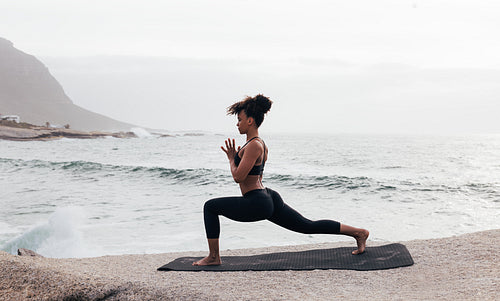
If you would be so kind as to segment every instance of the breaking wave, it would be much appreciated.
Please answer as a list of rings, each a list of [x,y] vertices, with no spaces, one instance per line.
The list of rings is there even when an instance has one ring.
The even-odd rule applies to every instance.
[[[81,175],[88,174],[94,177],[128,177],[133,176],[137,178],[146,177],[160,179],[172,184],[187,184],[197,186],[211,185],[215,182],[224,183],[233,183],[233,179],[228,171],[224,169],[194,168],[180,169],[161,167],[135,166],[106,164],[88,161],[78,161],[58,162],[38,160],[29,160],[0,158],[0,166],[4,171],[26,169],[31,171],[35,168]],[[454,193],[458,192],[482,194],[491,197],[498,197],[500,193],[500,183],[464,183],[451,186],[432,184],[425,184],[419,182],[395,179],[380,180],[364,176],[352,177],[337,175],[320,175],[316,176],[266,173],[264,177],[265,184],[271,186],[284,186],[297,189],[321,189],[345,191],[356,190],[361,190],[367,193],[379,193],[387,191],[414,192],[427,192]]]
[[[98,254],[92,251],[97,249],[88,247],[83,243],[82,234],[79,229],[83,222],[83,213],[82,209],[74,207],[66,207],[64,208],[58,208],[55,212],[51,214],[47,221],[31,228],[22,234],[12,239],[3,245],[1,249],[12,254],[17,254],[17,250],[21,248],[32,250],[46,257],[60,258],[81,257],[90,257]]]

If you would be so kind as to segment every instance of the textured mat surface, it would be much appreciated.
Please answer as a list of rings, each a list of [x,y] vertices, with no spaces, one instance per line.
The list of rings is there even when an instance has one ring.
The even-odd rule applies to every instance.
[[[160,271],[250,271],[301,270],[328,269],[345,269],[362,271],[388,269],[412,265],[414,263],[410,254],[404,245],[395,243],[387,245],[375,247],[367,247],[364,253],[360,255],[352,255],[353,247],[348,247],[291,252],[270,253],[266,254],[249,256],[222,256],[222,265],[218,266],[192,266],[193,262],[201,259],[203,257],[181,257],[159,268]]]

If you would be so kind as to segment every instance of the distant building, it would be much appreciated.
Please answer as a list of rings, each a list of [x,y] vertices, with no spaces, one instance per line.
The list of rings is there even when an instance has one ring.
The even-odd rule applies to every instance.
[[[17,115],[0,115],[0,120],[15,121],[13,122],[20,123],[20,117]]]

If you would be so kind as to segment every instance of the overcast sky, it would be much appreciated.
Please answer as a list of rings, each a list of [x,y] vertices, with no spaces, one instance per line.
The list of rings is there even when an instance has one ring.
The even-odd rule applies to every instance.
[[[0,35],[14,43],[15,47],[41,59],[60,82],[74,103],[124,121],[136,123],[146,127],[174,129],[232,130],[233,122],[224,117],[224,108],[245,95],[261,92],[270,96],[276,101],[265,127],[277,131],[340,132],[500,132],[500,126],[496,120],[500,109],[500,2],[485,0],[376,1],[372,0],[346,1],[324,0],[288,1],[242,1],[236,0],[184,1],[114,1],[0,0]]]

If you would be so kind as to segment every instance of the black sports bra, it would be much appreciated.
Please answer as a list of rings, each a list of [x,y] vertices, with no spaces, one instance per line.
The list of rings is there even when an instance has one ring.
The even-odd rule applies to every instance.
[[[261,175],[263,174],[265,162],[263,157],[263,161],[261,165],[254,165],[248,174],[249,175]],[[239,166],[241,159],[238,154],[239,154],[239,150],[235,155],[234,161],[236,166]],[[257,138],[260,138],[258,137],[254,137],[245,143],[240,149],[240,150],[245,147],[248,143]],[[265,144],[263,140],[261,139],[264,144],[264,154],[265,152]]]

